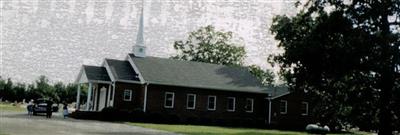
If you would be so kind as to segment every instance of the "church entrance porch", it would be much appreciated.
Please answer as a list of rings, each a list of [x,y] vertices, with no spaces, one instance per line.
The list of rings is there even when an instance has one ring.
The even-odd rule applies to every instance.
[[[100,111],[105,108],[108,107],[113,106],[113,100],[114,92],[112,88],[112,84],[104,82],[100,83],[89,82],[87,83],[80,83],[78,84],[78,88],[76,106],[76,110],[83,111]],[[82,92],[82,88],[87,88],[87,92],[86,90],[84,91],[88,94],[87,95],[86,101],[82,101],[81,98]],[[81,86],[85,85],[88,87],[83,87]]]

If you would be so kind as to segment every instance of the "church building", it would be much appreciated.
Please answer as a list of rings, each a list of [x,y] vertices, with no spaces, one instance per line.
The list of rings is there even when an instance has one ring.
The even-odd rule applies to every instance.
[[[167,117],[172,116],[182,122],[205,121],[221,123],[233,123],[250,122],[269,125],[276,125],[280,124],[293,125],[306,125],[310,118],[309,111],[309,103],[302,94],[291,94],[286,87],[268,87],[264,86],[245,67],[234,67],[207,63],[177,60],[171,59],[146,56],[146,50],[143,33],[144,28],[143,23],[143,10],[140,17],[137,41],[132,53],[126,55],[126,58],[122,60],[110,59],[105,58],[100,66],[93,66],[83,65],[77,77],[76,83],[80,85],[87,84],[88,88],[87,101],[80,101],[82,90],[78,86],[77,102],[77,111],[99,112],[108,107],[112,107],[120,111],[124,111],[128,112],[139,111],[145,113],[158,114]],[[86,104],[82,107],[80,107],[82,103]]]

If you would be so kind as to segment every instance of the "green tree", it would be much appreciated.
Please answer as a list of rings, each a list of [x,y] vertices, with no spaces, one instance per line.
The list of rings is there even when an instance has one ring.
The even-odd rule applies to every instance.
[[[175,41],[174,46],[178,53],[179,54],[171,58],[177,59],[191,61],[203,62],[210,63],[226,65],[243,65],[243,60],[245,56],[245,51],[243,46],[240,46],[232,41],[232,32],[217,31],[212,25],[208,25],[190,33],[188,39],[185,41]]]
[[[232,66],[243,66],[243,61],[246,54],[244,47],[238,44],[233,42],[233,33],[231,32],[217,31],[214,26],[208,25],[190,33],[188,39],[185,41],[175,41],[174,45],[175,51],[177,49],[178,55],[171,57],[174,59],[202,62],[217,64]],[[268,85],[273,83],[274,79],[274,74],[269,70],[264,70],[259,67],[255,65],[248,66],[250,72],[260,80],[264,85]]]
[[[16,94],[14,90],[13,92],[13,83],[11,79],[9,77],[6,82],[5,81],[5,85],[4,83],[2,89],[3,92],[2,92],[4,100],[7,100],[12,102],[16,100]]]
[[[4,100],[5,96],[4,98],[5,93],[5,89],[4,88],[6,84],[6,81],[3,79],[2,78],[0,75],[0,99]]]
[[[27,87],[26,93],[26,97],[24,97],[28,100],[32,100],[32,99],[34,100],[42,97],[41,95],[43,94],[39,93],[37,89],[36,89],[34,84],[28,84]]]
[[[77,85],[72,83],[65,85],[61,82],[59,82],[55,84],[54,85],[55,92],[58,98],[57,102],[64,102],[69,103],[74,102],[76,101],[77,91]],[[80,94],[83,95],[83,93]]]
[[[57,82],[57,83],[53,85],[55,92],[55,102],[65,102],[65,100],[67,97],[65,85],[61,82]]]
[[[65,89],[65,102],[69,103],[74,102],[76,101],[77,91],[77,89],[78,85],[71,83],[67,85]],[[81,99],[83,99],[86,93],[82,92],[81,95]]]
[[[339,128],[349,124],[360,127],[367,128],[379,129],[379,134],[391,134],[395,123],[393,119],[399,118],[398,110],[393,110],[400,105],[395,103],[396,98],[394,92],[399,91],[398,84],[399,84],[400,44],[399,31],[395,30],[400,28],[400,0],[373,0],[369,1],[357,0],[309,0],[302,11],[293,17],[279,16],[275,17],[271,30],[275,34],[275,38],[280,41],[279,46],[286,51],[282,54],[274,56],[274,61],[281,65],[281,73],[293,90],[308,90],[314,95],[317,105],[315,110],[319,116],[320,122]]]
[[[274,78],[275,76],[273,72],[267,69],[268,70],[264,70],[260,68],[261,67],[254,65],[252,65],[248,67],[250,72],[260,80],[263,85],[272,85],[274,82]]]
[[[23,83],[18,83],[14,86],[13,86],[12,90],[15,94],[16,99],[15,100],[20,102],[24,100],[22,99],[27,99],[25,98],[26,96],[26,85]]]
[[[35,99],[42,98],[49,98],[57,103],[64,102],[70,103],[76,101],[77,89],[77,85],[72,83],[65,84],[61,82],[58,82],[53,85],[49,83],[49,81],[46,76],[41,75],[33,84],[19,83],[14,84],[10,77],[7,81],[0,78],[0,97],[2,100],[15,101],[22,101],[24,98],[28,101],[32,99],[37,100]],[[81,96],[83,102],[86,97],[86,92],[87,86],[83,86]]]
[[[34,92],[36,92],[34,93],[40,95],[41,98],[49,98],[53,100],[56,100],[57,102],[58,98],[57,95],[55,91],[54,87],[52,87],[49,83],[49,79],[48,81],[47,77],[42,75],[42,76],[39,77],[38,80],[35,81],[35,85],[36,85]]]

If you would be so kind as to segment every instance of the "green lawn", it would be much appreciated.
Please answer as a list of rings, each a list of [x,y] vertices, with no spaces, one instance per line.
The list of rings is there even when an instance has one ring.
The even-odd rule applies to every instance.
[[[8,135],[4,133],[3,133],[0,129],[0,135]]]
[[[26,109],[18,105],[15,106],[10,103],[8,103],[0,102],[0,111],[18,111],[18,112],[22,111],[26,111]]]
[[[231,128],[227,127],[209,126],[186,125],[177,125],[161,124],[139,123],[133,123],[129,122],[128,124],[131,125],[160,130],[168,131],[176,133],[191,135],[244,135],[307,135],[307,133],[303,132],[290,131],[272,130],[263,129],[241,128]],[[367,133],[363,133],[360,132],[352,135],[367,135]],[[339,135],[345,135],[343,134],[336,134]]]
[[[209,126],[185,125],[176,125],[160,124],[138,123],[130,123],[128,124],[142,127],[155,129],[167,131],[184,134],[193,135],[222,135],[220,134],[229,135],[306,135],[306,133],[302,132],[285,131],[273,130],[256,129],[244,128],[229,128],[227,127]]]

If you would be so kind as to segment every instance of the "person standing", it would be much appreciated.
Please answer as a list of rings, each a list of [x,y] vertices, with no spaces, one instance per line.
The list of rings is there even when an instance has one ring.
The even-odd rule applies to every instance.
[[[67,103],[64,103],[63,106],[63,113],[64,119],[68,117],[68,107]]]
[[[34,99],[30,100],[27,106],[28,115],[30,118],[33,114],[34,104],[33,105],[33,100]]]
[[[51,101],[47,101],[46,112],[46,118],[51,118],[52,112],[52,102]]]

